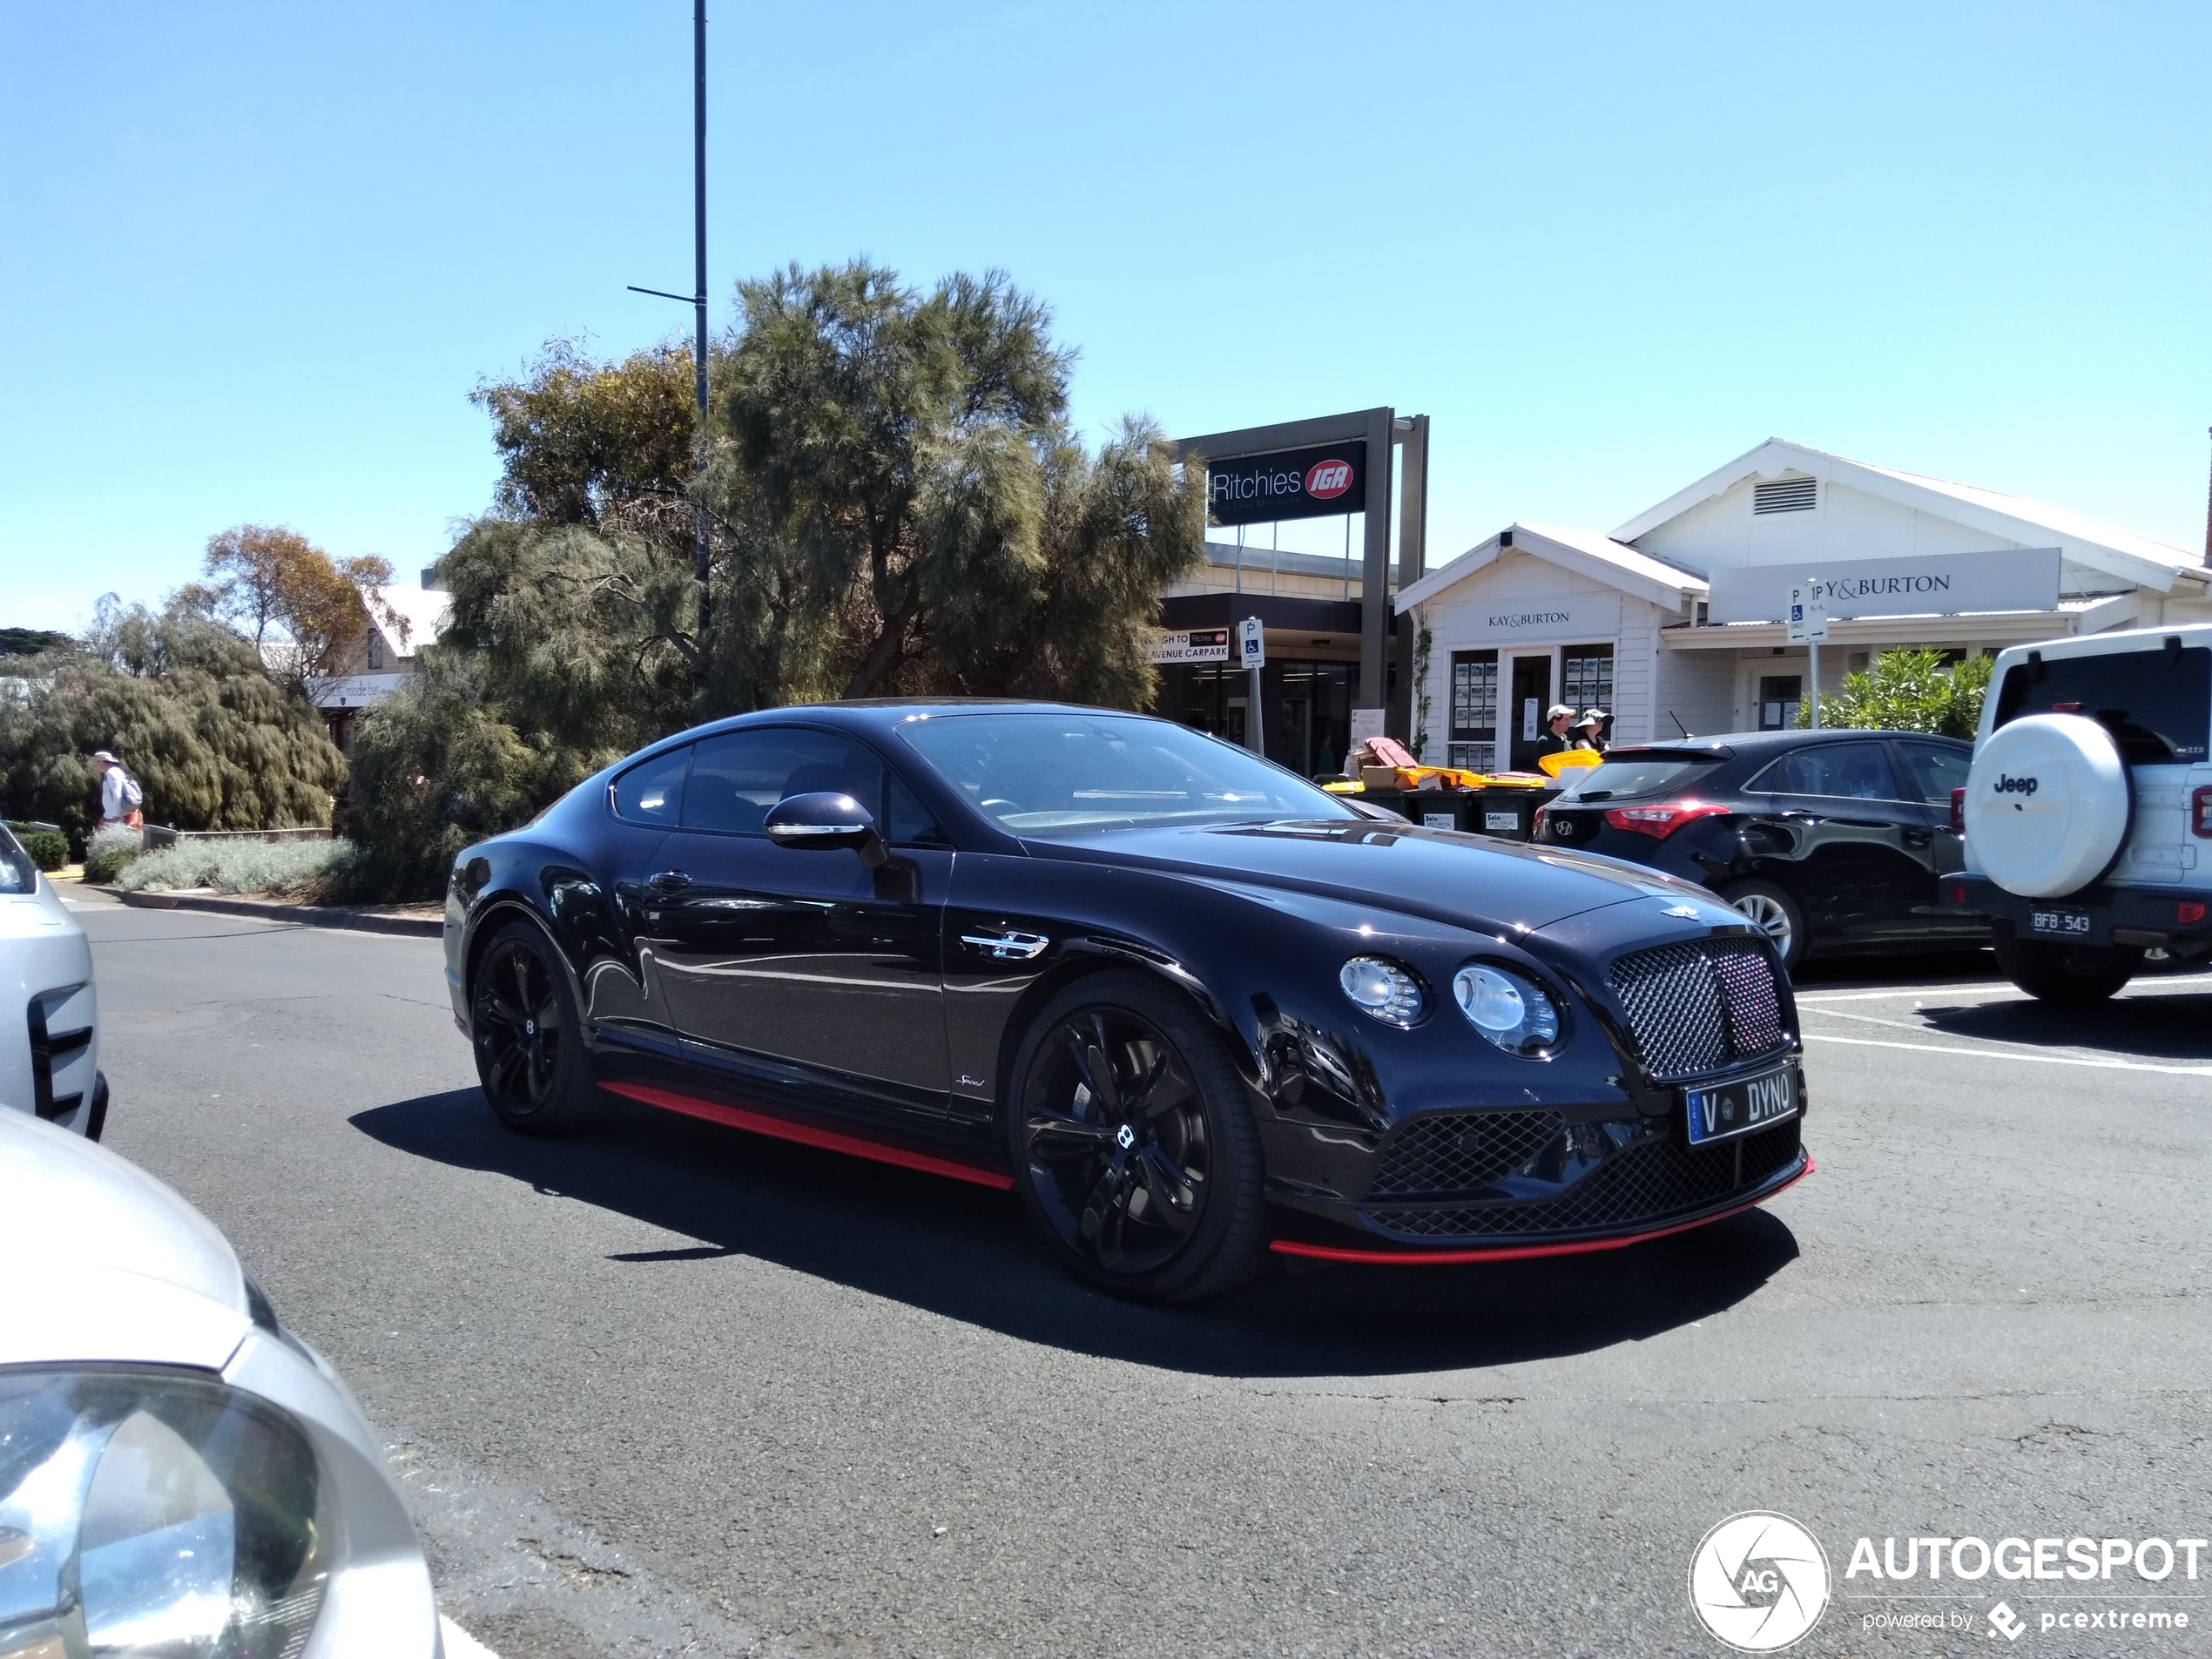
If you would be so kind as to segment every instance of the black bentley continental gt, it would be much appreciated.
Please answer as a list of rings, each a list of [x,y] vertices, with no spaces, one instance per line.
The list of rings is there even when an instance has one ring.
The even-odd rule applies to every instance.
[[[1075,1272],[1117,1293],[1168,1301],[1222,1291],[1276,1253],[1369,1263],[1465,1262],[1599,1250],[1713,1220],[1763,1202],[1810,1170],[1799,1138],[1805,1097],[1793,1000],[1767,938],[1700,887],[1613,859],[1422,827],[1323,791],[1243,750],[1166,721],[1096,709],[949,699],[833,705],[753,713],[670,738],[582,784],[529,825],[464,850],[454,867],[443,927],[449,991],[494,1111],[514,1130],[550,1134],[581,1126],[605,1096],[1015,1192],[1054,1250]]]

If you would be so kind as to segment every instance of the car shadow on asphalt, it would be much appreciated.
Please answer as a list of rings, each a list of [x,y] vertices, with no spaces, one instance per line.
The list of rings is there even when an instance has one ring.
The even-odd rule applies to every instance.
[[[616,1101],[593,1130],[570,1140],[532,1139],[502,1129],[471,1089],[427,1096],[360,1112],[349,1121],[377,1141],[410,1155],[506,1176],[539,1190],[626,1215],[698,1244],[613,1256],[640,1273],[710,1272],[721,1257],[749,1256],[1030,1342],[1176,1371],[1231,1377],[1386,1375],[1461,1369],[1581,1353],[1648,1339],[1720,1312],[1753,1295],[1799,1253],[1789,1227],[1764,1210],[1622,1250],[1480,1266],[1377,1267],[1276,1263],[1258,1281],[1196,1306],[1160,1309],[1128,1304],[1080,1285],[1048,1256],[1011,1195],[746,1134]]]
[[[2123,1059],[2212,1062],[2212,993],[2177,990],[2149,995],[2121,995],[2108,1001],[2083,1008],[2069,1008],[2023,998],[1950,1007],[1924,1002],[1915,1011],[1930,1029],[1947,1035],[2058,1049],[2084,1049]]]

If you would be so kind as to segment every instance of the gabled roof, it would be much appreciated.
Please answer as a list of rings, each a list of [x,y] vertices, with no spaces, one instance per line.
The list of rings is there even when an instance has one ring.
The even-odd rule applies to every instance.
[[[424,644],[435,642],[442,632],[451,610],[451,596],[448,592],[395,584],[381,590],[383,602],[406,622],[408,633],[403,642],[381,617],[374,616],[381,631],[386,634],[397,654],[410,658]]]
[[[1423,602],[1497,560],[1505,552],[1522,552],[1670,609],[1683,609],[1689,600],[1709,591],[1705,578],[1595,530],[1518,522],[1398,592],[1394,602],[1399,611]],[[1506,549],[1501,540],[1510,533],[1512,546]]]
[[[1906,507],[1930,512],[2002,540],[2027,546],[2059,546],[2065,561],[2161,592],[2172,591],[2179,572],[2206,573],[2197,555],[2033,499],[1923,476],[1865,463],[1777,438],[1771,438],[1619,527],[1611,534],[1615,541],[1632,542],[1750,476],[1779,477],[1786,469],[1835,482]]]

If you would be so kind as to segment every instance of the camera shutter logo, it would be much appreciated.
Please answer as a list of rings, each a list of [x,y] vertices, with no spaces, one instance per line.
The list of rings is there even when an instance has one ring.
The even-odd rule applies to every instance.
[[[1749,1512],[1727,1518],[1706,1534],[1693,1554],[1688,1582],[1692,1609],[1709,1633],[1727,1646],[1749,1653],[1777,1652],[1797,1642],[1815,1627],[1831,1599],[1831,1578],[1824,1552],[1807,1530],[1789,1517],[1766,1512]]]

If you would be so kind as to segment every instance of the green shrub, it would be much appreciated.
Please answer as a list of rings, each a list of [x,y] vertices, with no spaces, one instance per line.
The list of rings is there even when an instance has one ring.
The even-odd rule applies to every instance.
[[[60,870],[68,861],[69,848],[66,836],[57,831],[33,831],[22,833],[18,838],[26,852],[42,872],[51,872]]]
[[[143,836],[139,831],[123,827],[111,827],[97,830],[88,843],[84,866],[84,879],[88,882],[105,883],[116,881],[123,869],[143,854]]]
[[[1846,674],[1836,692],[1821,699],[1823,726],[1929,732],[1973,741],[1993,664],[1993,658],[1981,653],[1952,664],[1936,650],[1912,648],[1878,653],[1866,672]],[[1797,725],[1802,728],[1811,725],[1811,703],[1800,704]]]
[[[117,880],[125,890],[171,891],[210,888],[225,894],[261,894],[312,902],[326,899],[334,883],[347,873],[357,854],[353,844],[343,840],[269,842],[256,840],[182,841],[132,860]]]

